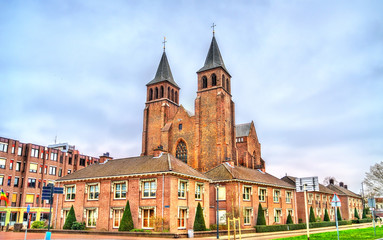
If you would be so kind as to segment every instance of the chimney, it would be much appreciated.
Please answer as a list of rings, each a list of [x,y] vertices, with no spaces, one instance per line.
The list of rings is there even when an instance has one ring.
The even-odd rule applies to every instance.
[[[346,185],[343,186],[345,187],[343,188],[348,189],[348,186]]]
[[[330,185],[334,185],[334,179],[330,179],[329,181]]]
[[[99,163],[104,163],[108,161],[114,159],[111,157],[110,156],[109,152],[104,153],[101,157],[100,155],[99,160],[100,158]]]
[[[340,187],[344,187],[344,183],[342,182],[340,182],[339,185]]]
[[[164,146],[160,145],[155,149],[154,149],[153,153],[154,157],[158,157],[162,154],[167,152],[163,150],[163,147]]]

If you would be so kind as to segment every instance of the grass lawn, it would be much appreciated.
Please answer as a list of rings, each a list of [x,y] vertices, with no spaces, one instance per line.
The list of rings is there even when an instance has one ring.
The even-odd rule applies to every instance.
[[[374,237],[374,231],[373,226],[369,228],[345,230],[343,230],[339,231],[339,236],[340,240],[343,239],[375,239],[383,238],[383,227],[376,227],[376,237]],[[336,240],[337,238],[337,232],[335,231],[333,232],[318,233],[316,234],[310,234],[310,240],[332,240],[332,239]],[[307,235],[301,235],[303,236],[299,236],[287,238],[280,238],[283,239],[288,240],[293,239],[291,240],[307,239]]]

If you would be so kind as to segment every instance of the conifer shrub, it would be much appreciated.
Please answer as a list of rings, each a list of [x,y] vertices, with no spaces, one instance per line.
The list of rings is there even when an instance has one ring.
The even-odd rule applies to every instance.
[[[310,207],[310,208],[309,222],[316,222],[315,217],[315,215],[312,207]]]
[[[293,221],[291,216],[290,213],[289,213],[287,217],[286,224],[293,224]]]
[[[342,221],[341,213],[339,207],[337,207],[337,217],[338,221]]]
[[[130,208],[129,200],[128,200],[124,211],[122,219],[121,218],[120,225],[118,231],[129,231],[133,229],[134,229],[134,225]]]
[[[203,213],[202,207],[201,207],[200,203],[198,203],[196,213],[193,229],[195,231],[206,231],[206,227],[204,218]]]
[[[366,208],[363,208],[363,211],[362,218],[365,219],[367,218],[366,213],[367,215]]]
[[[356,208],[354,208],[354,217],[357,219],[359,219],[359,215]]]
[[[259,202],[258,213],[257,220],[257,224],[255,225],[266,225],[266,222],[263,209],[261,204]]]
[[[325,212],[323,221],[327,221],[326,222],[330,221],[329,215],[327,209],[325,209]]]
[[[72,205],[69,212],[67,216],[64,224],[63,229],[70,229],[68,230],[72,229],[72,226],[75,221],[76,223],[76,218],[74,210],[73,205]]]

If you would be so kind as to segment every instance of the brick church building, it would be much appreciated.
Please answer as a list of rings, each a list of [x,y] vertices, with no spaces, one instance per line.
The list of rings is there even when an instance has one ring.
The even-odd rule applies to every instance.
[[[213,35],[209,50],[203,67],[197,71],[197,77],[198,87],[194,113],[187,110],[179,104],[180,88],[174,79],[167,59],[166,52],[164,51],[154,79],[147,84],[147,95],[144,112],[142,143],[142,156],[151,155],[157,150],[169,152],[195,169],[205,172],[227,161],[232,161],[237,165],[265,170],[265,163],[261,158],[260,146],[253,122],[239,125],[235,125],[235,105],[232,99],[231,90],[231,76],[223,61],[215,36]]]

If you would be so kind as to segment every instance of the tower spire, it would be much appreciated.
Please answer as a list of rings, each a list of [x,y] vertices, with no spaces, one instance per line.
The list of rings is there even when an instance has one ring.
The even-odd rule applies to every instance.
[[[211,27],[213,30],[213,38],[215,35],[215,26],[216,26],[214,22],[213,23]]]
[[[167,41],[166,42],[166,37],[164,35],[164,41],[162,42],[163,44],[163,50],[165,53],[165,47],[166,49],[165,45]]]

